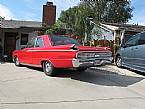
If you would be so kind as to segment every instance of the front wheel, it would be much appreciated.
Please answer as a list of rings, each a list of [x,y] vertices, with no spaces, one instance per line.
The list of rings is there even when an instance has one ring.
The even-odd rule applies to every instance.
[[[43,62],[43,69],[44,73],[48,76],[54,76],[55,75],[55,71],[53,70],[55,70],[53,66],[50,62],[46,61],[47,62]]]
[[[117,56],[116,61],[116,66],[120,68],[122,67],[122,58],[119,56]]]
[[[20,66],[21,65],[19,61],[19,58],[17,56],[15,59],[14,57],[14,62],[16,66]]]

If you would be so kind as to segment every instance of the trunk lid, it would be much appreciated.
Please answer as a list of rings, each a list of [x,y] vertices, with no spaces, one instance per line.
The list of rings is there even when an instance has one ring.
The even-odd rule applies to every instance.
[[[107,47],[96,47],[84,46],[78,46],[79,51],[106,51],[111,50]]]

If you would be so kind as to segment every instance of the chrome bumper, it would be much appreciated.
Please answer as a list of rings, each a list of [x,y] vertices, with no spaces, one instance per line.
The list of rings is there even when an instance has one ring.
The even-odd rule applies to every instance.
[[[107,58],[98,58],[84,59],[79,59],[73,58],[72,63],[72,64],[74,68],[83,67],[92,67],[101,65],[110,64],[112,62],[113,58],[114,57],[109,57]]]

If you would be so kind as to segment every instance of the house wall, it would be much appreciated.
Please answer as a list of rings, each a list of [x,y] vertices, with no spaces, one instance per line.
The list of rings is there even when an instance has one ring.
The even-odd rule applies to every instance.
[[[4,48],[5,34],[7,32],[17,32],[18,34],[16,37],[16,43],[15,47],[16,45],[16,50],[18,50],[24,47],[25,46],[27,45],[21,45],[21,34],[23,33],[24,34],[28,34],[28,41],[32,39],[32,37],[36,37],[38,35],[37,32],[33,31],[32,33],[29,29],[29,31],[25,30],[15,29],[0,29],[0,38],[2,39],[2,43],[3,51],[4,53]]]
[[[108,31],[98,27],[94,26],[94,28],[93,28],[91,33],[92,39],[97,40],[105,40],[103,39],[108,40],[113,40],[113,32],[112,31]]]
[[[1,28],[0,31],[0,37],[2,40],[2,46],[4,49],[4,32]]]
[[[112,30],[104,27],[105,28],[102,28],[98,26],[99,27],[95,26],[94,26],[93,30],[92,28],[92,38],[97,41],[95,41],[95,47],[96,45],[101,46],[105,46],[111,48],[111,50],[113,54],[113,56],[116,52],[116,51],[121,43],[124,36],[124,34],[125,30],[123,29]],[[99,35],[96,34],[95,36],[94,33],[93,35],[94,31],[98,31],[99,33]],[[113,29],[115,29],[114,27]]]

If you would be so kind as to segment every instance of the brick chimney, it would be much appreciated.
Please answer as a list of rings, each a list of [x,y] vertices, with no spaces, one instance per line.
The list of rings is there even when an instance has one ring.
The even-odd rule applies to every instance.
[[[43,16],[42,20],[43,24],[48,25],[46,26],[51,26],[55,24],[56,18],[56,6],[52,4],[54,3],[52,2],[47,2],[46,5],[43,5]]]

